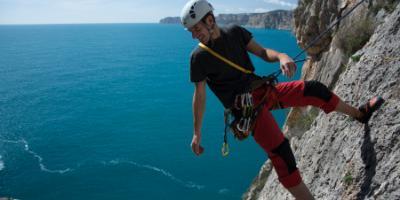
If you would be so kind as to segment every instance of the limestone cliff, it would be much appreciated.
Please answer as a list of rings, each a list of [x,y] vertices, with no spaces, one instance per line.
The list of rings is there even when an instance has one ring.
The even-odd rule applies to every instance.
[[[291,30],[293,26],[293,12],[285,10],[277,10],[273,11],[264,13],[236,14],[220,14],[216,17],[216,21],[220,24],[226,24],[224,25],[232,24],[236,24],[248,27],[257,28],[281,29],[286,30]],[[160,20],[160,23],[168,24],[175,23],[180,23],[179,17],[168,17]]]
[[[311,59],[303,65],[302,80],[319,80],[327,85],[346,102],[356,106],[375,95],[383,96],[387,102],[374,115],[367,127],[342,114],[334,113],[327,115],[314,108],[295,109],[291,110],[284,127],[284,134],[290,138],[297,162],[305,183],[309,186],[316,199],[400,199],[400,64],[400,5],[398,0],[369,0],[356,9],[327,35],[311,48],[307,52]],[[300,0],[298,8],[294,12],[295,25],[294,29],[300,46],[305,47],[314,38],[328,27],[337,18],[348,12],[359,0],[330,0],[322,1]],[[277,200],[293,198],[279,183],[269,161],[267,161],[256,178],[243,199],[266,199]]]
[[[217,20],[218,24],[236,24],[248,27],[260,28],[279,29],[289,30],[292,29],[292,25],[293,13],[292,11],[282,10],[278,10],[265,13],[240,14],[222,14],[218,15]]]

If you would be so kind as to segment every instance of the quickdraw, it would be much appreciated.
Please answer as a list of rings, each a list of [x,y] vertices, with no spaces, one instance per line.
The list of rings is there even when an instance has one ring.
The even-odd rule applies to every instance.
[[[267,101],[269,97],[270,109],[275,109],[279,107],[279,102],[277,101],[277,97],[274,91],[276,87],[274,87],[277,82],[277,77],[273,74],[267,77],[264,77],[256,82],[250,92],[243,93],[236,96],[232,108],[225,110],[224,115],[225,123],[224,138],[224,142],[222,148],[222,155],[226,157],[229,153],[228,139],[228,132],[231,131],[236,139],[243,140],[247,138],[252,132],[255,126],[255,123],[258,115],[261,111]],[[260,101],[256,105],[254,102],[252,91],[260,87],[265,87],[265,92]]]

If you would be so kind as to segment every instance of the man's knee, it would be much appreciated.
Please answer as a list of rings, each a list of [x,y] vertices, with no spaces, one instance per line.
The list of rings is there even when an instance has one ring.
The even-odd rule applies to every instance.
[[[332,97],[332,93],[331,92],[325,85],[318,81],[305,81],[304,92],[304,96],[307,96],[316,97],[326,102],[329,102]]]
[[[299,170],[297,168],[295,158],[292,151],[290,147],[289,141],[285,138],[284,140],[279,146],[272,150],[273,156],[272,154],[271,160],[274,166],[279,178],[279,180],[284,187],[286,188],[290,188],[298,185],[302,181]]]
[[[290,146],[288,139],[285,138],[283,142],[276,148],[272,150],[272,153],[281,158],[284,162],[288,171],[288,174],[290,174],[297,170],[297,168],[295,158]]]

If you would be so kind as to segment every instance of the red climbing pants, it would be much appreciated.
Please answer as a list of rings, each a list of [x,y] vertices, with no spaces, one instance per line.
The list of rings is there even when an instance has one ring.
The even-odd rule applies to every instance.
[[[272,162],[272,163],[282,185],[287,188],[297,186],[302,180],[298,169],[297,168],[294,156],[288,141],[284,136],[272,115],[270,111],[272,103],[270,102],[278,100],[282,108],[293,107],[300,107],[309,105],[318,107],[326,113],[334,111],[340,99],[324,85],[316,81],[294,81],[292,82],[285,82],[277,84],[275,92],[274,97],[267,97],[266,103],[257,117],[253,135],[256,142],[265,150]],[[255,103],[259,102],[265,93],[267,86],[262,86],[252,92]]]

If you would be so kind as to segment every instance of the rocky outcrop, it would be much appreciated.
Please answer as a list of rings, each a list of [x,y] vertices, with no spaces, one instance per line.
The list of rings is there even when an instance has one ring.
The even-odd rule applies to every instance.
[[[380,110],[376,112],[369,124],[365,126],[342,114],[334,113],[327,115],[311,108],[293,109],[288,116],[284,129],[285,135],[290,138],[295,155],[304,180],[317,199],[400,199],[400,50],[400,6],[397,0],[372,0],[364,3],[345,19],[332,31],[314,46],[307,51],[311,59],[303,65],[302,80],[319,80],[327,85],[346,102],[355,105],[365,102],[373,96],[378,95],[385,97],[386,102]],[[305,47],[319,34],[323,31],[337,18],[348,12],[359,0],[336,0],[318,1],[300,0],[298,8],[294,11],[295,25],[295,32],[300,46]],[[242,199],[294,199],[291,195],[280,185],[269,161],[267,161],[260,173]]]
[[[216,20],[218,24],[228,25],[231,24],[235,24],[248,27],[257,28],[280,29],[287,30],[291,30],[293,25],[293,12],[285,10],[278,10],[264,13],[236,14],[220,14],[216,16]],[[161,20],[160,19],[160,23],[180,23],[179,17],[168,17]]]
[[[181,17],[168,17],[161,19],[159,22],[159,23],[164,24],[177,24],[181,23],[180,18]]]

